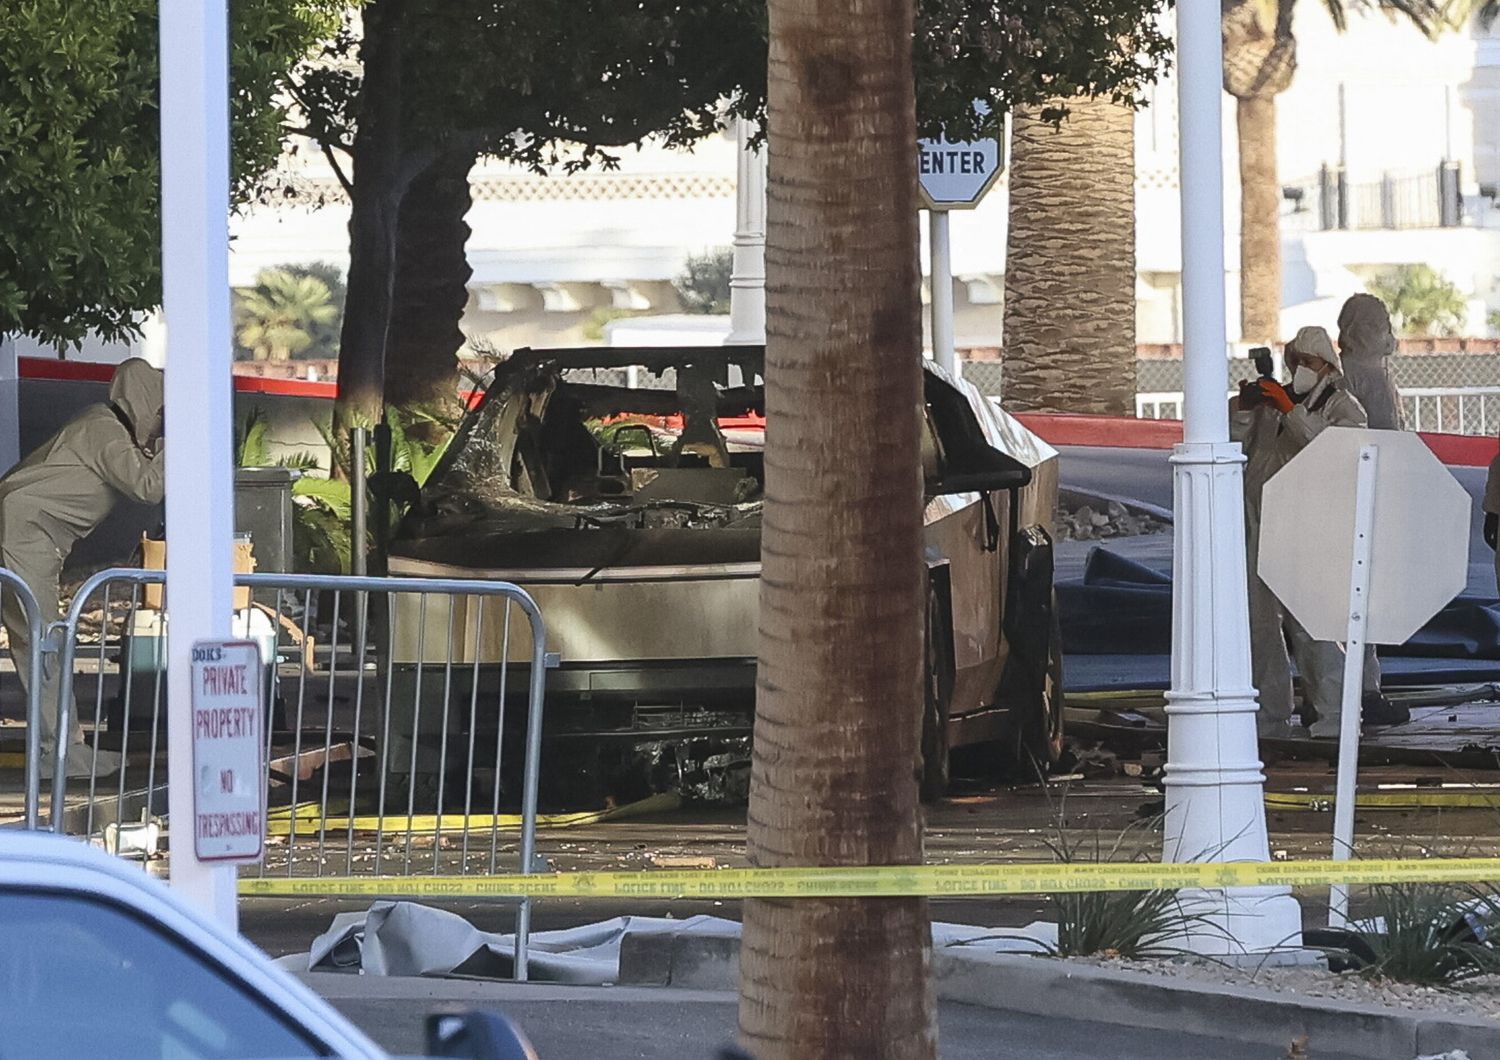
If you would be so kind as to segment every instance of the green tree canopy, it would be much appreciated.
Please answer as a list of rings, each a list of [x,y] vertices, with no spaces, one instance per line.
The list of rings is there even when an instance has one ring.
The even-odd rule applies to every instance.
[[[109,339],[133,334],[139,315],[160,303],[160,275],[157,3],[153,0],[28,0],[0,4],[0,195],[0,334],[21,333],[60,345],[75,343],[92,330]],[[288,72],[336,28],[341,0],[233,0],[231,6],[232,156],[235,197],[243,202],[278,156],[284,136],[284,89]]]
[[[310,131],[339,169],[352,201],[349,301],[341,342],[340,401],[354,420],[376,415],[382,397],[387,343],[396,313],[420,311],[420,303],[391,295],[400,280],[397,223],[413,181],[441,160],[491,155],[542,171],[611,164],[620,149],[654,137],[669,146],[686,147],[721,129],[730,116],[764,117],[767,66],[766,11],[763,0],[371,0],[362,7],[360,31],[347,27],[299,77],[295,92]],[[995,132],[1012,105],[1033,105],[1060,119],[1070,98],[1102,95],[1132,102],[1165,62],[1171,46],[1156,22],[1163,0],[922,0],[913,43],[921,132],[963,138],[979,131]],[[427,246],[458,283],[465,270]],[[453,371],[453,350],[434,352]]]

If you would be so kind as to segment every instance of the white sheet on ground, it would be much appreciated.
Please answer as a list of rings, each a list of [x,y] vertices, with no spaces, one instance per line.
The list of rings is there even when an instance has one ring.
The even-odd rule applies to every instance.
[[[337,914],[328,930],[314,940],[310,952],[283,957],[276,963],[291,970],[390,976],[452,976],[507,979],[512,975],[515,935],[480,931],[460,915],[412,902],[384,901],[374,903],[367,911]],[[597,986],[618,981],[621,943],[626,934],[666,933],[739,936],[739,922],[701,914],[685,919],[625,916],[562,930],[531,933],[528,972],[531,980]],[[1046,953],[1056,942],[1056,924],[1037,922],[1022,928],[989,928],[941,923],[932,925],[936,948],[963,946],[967,952]]]

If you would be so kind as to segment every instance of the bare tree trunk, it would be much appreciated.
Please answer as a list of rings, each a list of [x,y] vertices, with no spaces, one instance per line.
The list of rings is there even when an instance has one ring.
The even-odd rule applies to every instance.
[[[911,0],[773,0],[770,4],[766,499],[763,536],[758,691],[748,837],[750,860],[758,866],[912,864],[923,858],[917,780],[923,643],[922,490],[918,449],[921,397]],[[932,1058],[936,1048],[927,905],[923,899],[748,900],[741,963],[740,1034],[758,1060],[813,1057]]]
[[[335,423],[338,429],[378,421],[382,406],[383,382],[396,256],[396,226],[402,191],[401,179],[401,0],[379,0],[364,7],[361,50],[363,72],[356,133],[351,153],[353,166],[350,223],[350,265],[340,347]]]
[[[1070,115],[1059,128],[1021,112],[1013,120],[1003,336],[1003,393],[1008,409],[1134,416],[1136,395],[1134,147],[1132,111],[1106,100],[1069,101]]]
[[[397,407],[453,403],[458,375],[458,354],[465,341],[459,326],[468,297],[467,283],[472,274],[466,255],[466,242],[471,230],[463,219],[472,205],[468,175],[476,160],[472,152],[455,152],[442,155],[409,185],[400,205],[392,315],[386,343],[385,403]]]
[[[1241,339],[1250,343],[1274,343],[1282,337],[1280,322],[1282,283],[1280,216],[1280,188],[1277,175],[1276,100],[1272,95],[1237,98],[1237,131],[1241,193]]]

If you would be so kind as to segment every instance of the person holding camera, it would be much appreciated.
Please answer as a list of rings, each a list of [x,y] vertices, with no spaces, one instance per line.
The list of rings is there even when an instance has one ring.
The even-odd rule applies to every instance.
[[[1242,443],[1247,459],[1244,472],[1252,673],[1260,704],[1257,726],[1262,736],[1292,736],[1294,703],[1288,643],[1295,658],[1316,718],[1311,727],[1313,736],[1338,736],[1344,650],[1337,644],[1313,640],[1259,577],[1257,570],[1262,493],[1265,483],[1325,429],[1339,426],[1364,427],[1366,411],[1343,386],[1341,360],[1324,328],[1304,326],[1286,346],[1284,360],[1291,379],[1285,386],[1275,378],[1269,363],[1263,364],[1261,377],[1244,383],[1231,403],[1231,438]]]

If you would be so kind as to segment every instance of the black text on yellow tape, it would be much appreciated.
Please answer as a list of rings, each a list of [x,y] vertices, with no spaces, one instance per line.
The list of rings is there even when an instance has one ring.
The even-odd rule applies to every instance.
[[[880,867],[614,871],[521,875],[241,878],[239,894],[250,897],[321,896],[440,898],[556,897],[613,899],[658,898],[956,897],[989,895],[1268,886],[1307,886],[1500,881],[1500,858],[1446,858],[1440,859],[1157,864],[1153,863],[940,865]]]

